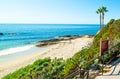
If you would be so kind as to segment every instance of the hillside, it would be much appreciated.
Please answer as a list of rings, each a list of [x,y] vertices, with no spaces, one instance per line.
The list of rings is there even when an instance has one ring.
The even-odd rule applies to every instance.
[[[15,72],[8,75],[2,78],[5,79],[39,79],[37,78],[44,79],[58,79],[63,78],[70,74],[72,72],[79,66],[80,66],[84,69],[89,69],[94,62],[95,58],[98,57],[99,53],[99,49],[100,45],[99,45],[100,43],[99,42],[100,38],[104,39],[108,39],[112,42],[120,39],[120,20],[116,20],[112,19],[106,26],[101,29],[99,33],[95,35],[93,42],[90,47],[85,48],[79,52],[76,53],[73,57],[68,59],[65,62],[62,58],[60,59],[56,59],[52,60],[49,58],[42,59],[38,60],[31,65],[27,66],[24,68],[20,69]]]

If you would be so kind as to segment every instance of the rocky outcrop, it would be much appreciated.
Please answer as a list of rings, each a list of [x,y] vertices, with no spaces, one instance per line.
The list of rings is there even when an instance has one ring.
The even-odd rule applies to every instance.
[[[5,35],[2,33],[0,33],[0,35]]]
[[[57,44],[61,41],[74,39],[82,37],[85,37],[90,38],[94,36],[92,35],[85,35],[81,36],[77,35],[67,35],[65,36],[58,36],[57,38],[48,40],[39,41],[37,45],[35,46],[40,47],[41,47],[49,45]]]
[[[8,36],[12,36],[18,34],[17,32],[13,33],[15,32],[11,33],[7,33]]]
[[[4,35],[11,36],[18,34],[17,32],[13,33],[4,33],[0,32],[0,36]]]
[[[39,41],[39,44],[35,46],[40,47],[50,45],[56,44],[60,41],[62,40],[56,39],[53,39],[49,40]]]

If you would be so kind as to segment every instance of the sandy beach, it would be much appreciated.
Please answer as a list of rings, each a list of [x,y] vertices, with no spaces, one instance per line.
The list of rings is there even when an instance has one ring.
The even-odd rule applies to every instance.
[[[77,52],[81,50],[82,48],[87,46],[92,43],[93,39],[93,37],[89,38],[91,37],[83,36],[85,37],[81,37],[71,40],[71,44],[69,40],[64,41],[60,41],[58,44],[50,45],[46,50],[38,52],[39,53],[34,53],[24,57],[8,62],[1,63],[0,66],[0,78],[2,78],[4,76],[17,70],[20,68],[21,68],[33,63],[35,60],[40,59],[47,57],[53,58],[52,59],[56,57],[57,58],[62,58],[66,60],[66,59],[71,57]]]

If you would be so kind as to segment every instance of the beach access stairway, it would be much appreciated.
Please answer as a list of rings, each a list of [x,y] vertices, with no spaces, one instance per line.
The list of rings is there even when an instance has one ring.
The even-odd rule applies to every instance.
[[[113,75],[120,75],[120,57],[119,59],[112,63],[114,69],[113,70],[110,74]]]
[[[118,60],[112,63],[112,66],[108,68],[111,68],[111,67],[115,69],[112,69],[113,71],[111,72],[111,75],[109,71],[109,74],[107,73],[108,76],[106,76],[105,78],[103,77],[104,75],[103,74],[99,76],[96,77],[96,74],[93,79],[95,78],[95,79],[120,79],[120,58]],[[77,79],[92,79],[89,77],[90,73],[89,70],[81,70],[81,67],[78,67],[76,70],[63,79],[70,79],[76,76],[77,76]],[[112,51],[114,49],[114,50],[119,50],[119,49],[116,49],[117,45],[114,46],[112,47],[106,51],[105,51],[105,54],[104,54],[103,56],[101,56],[102,58],[104,58],[104,55],[106,55],[106,52]],[[115,57],[112,57],[107,63],[107,64],[103,64],[103,69],[106,67],[107,67],[107,64],[109,64]],[[99,59],[100,57],[98,56],[98,57],[96,57],[96,59]],[[84,75],[80,74],[84,72],[85,73]],[[113,75],[114,75],[113,78],[108,78],[111,77]],[[116,64],[116,63],[118,63]],[[104,61],[104,60],[103,60]],[[104,62],[103,62],[104,63]],[[113,67],[112,66],[113,66]],[[103,72],[102,72],[103,73]],[[95,77],[96,77],[96,78]],[[115,77],[115,78],[114,78]]]
[[[109,72],[105,73],[102,74],[104,75],[99,75],[94,79],[120,79],[120,58],[119,58],[114,62],[112,63],[112,67],[111,67]]]

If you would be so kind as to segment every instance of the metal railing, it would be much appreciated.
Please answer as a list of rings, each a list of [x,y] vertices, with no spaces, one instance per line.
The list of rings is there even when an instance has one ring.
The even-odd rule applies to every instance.
[[[112,47],[103,53],[106,53],[102,56],[101,56],[103,61],[102,64],[102,76],[103,74],[104,71],[103,71],[105,67],[107,67],[108,64],[110,64],[115,57],[113,55],[112,57],[112,52],[114,52],[116,54],[115,52],[118,51],[117,54],[119,51],[117,50],[120,50],[118,46],[118,44],[117,44],[113,46]],[[108,54],[109,56],[110,54],[110,59],[111,60],[107,61],[107,63],[103,62],[106,60],[104,60],[104,56]],[[119,43],[120,45],[120,42]]]
[[[77,75],[82,79],[86,79],[84,78],[89,79],[88,76],[89,78],[89,70],[83,70],[80,68],[76,68],[79,69],[75,71],[63,79],[70,79]],[[82,75],[83,73],[84,75],[85,76]]]
[[[89,79],[89,70],[82,70],[81,67],[78,67],[77,70],[76,70],[66,77],[63,79],[70,79],[76,76],[76,75],[80,75],[78,76],[82,78],[80,79],[86,79],[84,78]],[[115,45],[103,53],[105,54],[101,56],[103,59],[103,63],[101,64],[104,64],[104,56],[107,54],[109,54],[107,53],[115,50],[119,50],[120,49],[115,49],[118,45],[117,44]],[[107,64],[103,66],[103,68],[102,69],[104,69],[105,66],[111,62],[113,60],[109,60]],[[98,59],[100,58],[100,56],[97,57],[93,60]],[[85,72],[83,73],[86,73],[82,76],[81,72],[82,73]],[[103,70],[102,71],[102,75],[103,74]]]

